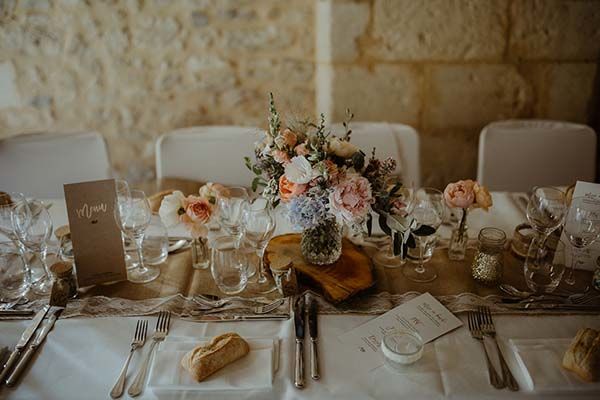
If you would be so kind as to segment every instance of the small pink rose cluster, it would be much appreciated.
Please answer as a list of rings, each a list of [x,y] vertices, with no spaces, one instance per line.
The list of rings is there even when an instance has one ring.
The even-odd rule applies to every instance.
[[[190,233],[193,238],[206,237],[208,230],[206,226],[214,214],[216,207],[216,199],[220,196],[228,196],[228,191],[223,185],[211,183],[208,183],[200,188],[199,195],[194,195],[184,196],[181,191],[175,191],[163,198],[159,210],[159,215],[167,227],[172,227],[183,224]]]
[[[461,180],[457,182],[448,184],[444,191],[444,197],[446,202],[449,207],[466,209],[473,208],[481,208],[487,211],[493,204],[491,196],[488,190],[477,182],[472,180]]]

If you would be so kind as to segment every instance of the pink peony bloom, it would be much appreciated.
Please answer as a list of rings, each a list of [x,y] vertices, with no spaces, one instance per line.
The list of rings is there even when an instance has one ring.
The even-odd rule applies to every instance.
[[[280,150],[273,150],[271,154],[274,160],[279,163],[282,164],[286,164],[290,162],[290,159],[287,153],[287,152]]]
[[[329,200],[332,211],[338,215],[343,219],[347,221],[355,221],[365,217],[370,211],[373,200],[371,188],[369,181],[365,178],[356,174],[351,174],[342,179],[333,189],[329,196]]]
[[[309,154],[309,150],[307,148],[305,143],[304,143],[297,145],[294,149],[296,155],[301,156],[305,156]]]
[[[473,205],[475,198],[474,186],[475,182],[471,180],[461,180],[457,182],[448,184],[444,191],[444,197],[447,204],[450,207],[466,209]]]

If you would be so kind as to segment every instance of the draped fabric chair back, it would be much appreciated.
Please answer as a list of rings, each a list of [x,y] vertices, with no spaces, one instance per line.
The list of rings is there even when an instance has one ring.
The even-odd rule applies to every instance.
[[[365,152],[368,158],[371,154],[373,148],[376,148],[376,157],[380,159],[391,157],[397,161],[397,166],[395,174],[400,175],[407,185],[413,185],[416,189],[420,184],[420,166],[419,143],[419,136],[415,129],[407,125],[381,122],[353,122],[349,125],[352,131],[351,136],[351,141]],[[338,136],[344,135],[344,128],[341,123],[332,125],[332,132]]]
[[[595,177],[596,147],[596,133],[588,126],[566,122],[537,120],[508,120],[491,123],[483,129],[480,135],[478,161],[478,181],[493,191],[528,191],[535,186],[569,186],[577,180],[589,181],[593,182]]]
[[[189,179],[204,182],[209,181],[231,186],[250,186],[254,175],[245,167],[244,158],[247,156],[254,160],[253,154],[255,143],[260,140],[263,134],[258,128],[235,126],[199,126],[172,131],[161,136],[156,142],[156,170],[158,179],[163,177]]]
[[[63,184],[94,180],[107,179],[111,177],[111,168],[106,143],[102,135],[96,132],[62,134],[46,133],[26,134],[0,140],[0,190],[8,192],[21,192],[29,196],[34,196],[40,198],[64,198]]]

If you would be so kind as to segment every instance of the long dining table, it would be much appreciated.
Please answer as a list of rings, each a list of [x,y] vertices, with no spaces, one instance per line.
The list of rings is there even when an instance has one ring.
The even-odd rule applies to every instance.
[[[518,392],[495,389],[489,384],[485,360],[480,343],[472,338],[466,326],[466,315],[458,314],[465,325],[426,345],[423,359],[400,375],[382,367],[366,372],[360,367],[360,360],[349,354],[338,339],[340,335],[372,319],[373,315],[319,315],[319,335],[321,378],[314,382],[308,374],[306,387],[301,390],[294,387],[293,379],[294,363],[294,318],[283,321],[205,322],[188,321],[176,318],[172,321],[169,335],[178,336],[209,337],[231,331],[247,337],[277,337],[281,340],[280,367],[274,377],[272,389],[268,391],[242,391],[199,393],[179,393],[165,398],[251,399],[396,399],[400,398],[429,399],[450,398],[471,399],[498,398],[598,398],[600,391],[579,391],[567,385],[553,393],[542,393],[531,390],[509,344],[509,339],[533,339],[572,338],[581,327],[600,329],[600,315],[494,315],[499,342],[507,361],[522,389]],[[106,317],[102,318],[71,318],[58,321],[16,388],[0,387],[0,398],[21,399],[107,399],[128,352],[137,317]],[[510,193],[493,193],[494,207],[488,212],[479,211],[471,213],[469,219],[469,235],[474,238],[482,227],[493,226],[503,229],[510,237],[516,225],[525,220],[524,210]],[[14,346],[29,320],[0,321],[0,346]],[[47,199],[52,204],[50,211],[55,227],[68,223],[64,199]],[[139,352],[131,361],[129,383],[141,360]],[[277,233],[287,232],[290,228],[281,217],[278,221]],[[140,398],[149,399],[162,398],[146,388]],[[440,236],[449,236],[450,231],[445,226],[440,232]],[[154,318],[150,317],[150,325],[154,326]]]

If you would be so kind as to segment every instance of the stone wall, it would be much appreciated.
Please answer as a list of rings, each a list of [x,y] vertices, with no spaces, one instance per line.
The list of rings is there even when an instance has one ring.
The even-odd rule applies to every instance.
[[[423,183],[440,186],[449,180],[475,176],[477,136],[484,125],[498,119],[536,117],[597,124],[600,107],[598,103],[598,62],[600,55],[600,1],[592,0],[140,0],[87,1],[79,0],[0,0],[0,137],[31,131],[93,129],[106,135],[116,172],[135,181],[153,176],[153,142],[160,133],[176,128],[204,124],[236,124],[266,126],[266,94],[272,90],[288,114],[313,116],[323,111],[335,122],[343,118],[345,109],[350,106],[358,119],[412,124],[422,135]]]

